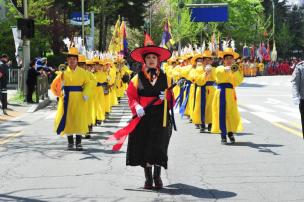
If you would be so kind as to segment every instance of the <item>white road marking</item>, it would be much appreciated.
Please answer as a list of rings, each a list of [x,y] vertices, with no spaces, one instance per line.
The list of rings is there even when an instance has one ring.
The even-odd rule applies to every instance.
[[[267,121],[272,122],[286,122],[286,119],[283,119],[279,117],[266,112],[250,112],[253,114]]]
[[[245,106],[251,110],[248,111],[252,112],[250,111],[257,112],[275,112],[275,111],[260,105],[251,104],[248,104]]]

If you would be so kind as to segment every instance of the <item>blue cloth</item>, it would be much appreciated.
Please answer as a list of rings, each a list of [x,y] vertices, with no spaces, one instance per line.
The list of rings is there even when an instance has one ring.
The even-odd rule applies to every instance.
[[[67,112],[68,108],[69,96],[70,92],[82,92],[82,86],[63,86],[64,94],[64,110],[63,115],[58,126],[57,131],[56,131],[59,136],[64,129],[66,124]]]
[[[228,88],[233,89],[233,85],[230,83],[220,83],[222,84],[218,84],[218,89],[220,89],[220,108],[219,118],[221,134],[222,138],[226,138],[227,133],[226,124],[226,89]]]
[[[97,87],[103,86],[107,86],[109,84],[106,82],[102,83],[98,82],[97,83]]]
[[[190,91],[191,83],[192,82],[187,80],[186,82],[186,86],[184,91],[181,91],[181,93],[185,93],[183,92],[186,91],[185,99],[183,101],[181,106],[180,107],[180,108],[179,112],[182,118],[184,115],[185,110],[188,102]]]
[[[216,83],[213,81],[209,81],[203,86],[201,86],[201,123],[204,124],[205,124],[205,116],[206,100],[206,86],[212,86]]]

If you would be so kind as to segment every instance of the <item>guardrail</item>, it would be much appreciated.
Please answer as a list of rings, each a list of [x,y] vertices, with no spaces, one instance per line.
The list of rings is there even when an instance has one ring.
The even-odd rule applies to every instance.
[[[40,99],[43,100],[47,98],[48,98],[48,91],[49,87],[48,78],[45,76],[38,76],[37,79],[36,96],[36,101],[38,104]]]
[[[11,84],[16,84],[18,83],[19,69],[8,69],[9,75],[9,79],[8,83]]]

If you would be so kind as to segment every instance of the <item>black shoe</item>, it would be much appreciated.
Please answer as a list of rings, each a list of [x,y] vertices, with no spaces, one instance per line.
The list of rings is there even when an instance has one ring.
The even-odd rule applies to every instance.
[[[226,138],[222,138],[221,140],[221,144],[226,145],[227,145],[227,139]]]
[[[144,169],[145,177],[146,181],[145,179],[144,189],[152,189],[153,187],[152,171],[152,167],[145,167]]]
[[[192,119],[189,119],[189,123],[192,123]]]
[[[85,135],[85,139],[91,139],[91,135]]]
[[[200,133],[204,133],[205,131],[205,124],[201,124],[200,127]]]
[[[70,151],[74,150],[74,144],[68,144],[67,150]]]
[[[8,115],[7,110],[5,109],[3,109],[3,113],[4,115]]]
[[[212,124],[208,124],[208,129],[206,129],[210,132],[211,132],[212,126]]]
[[[235,142],[235,137],[234,137],[232,132],[228,132],[228,137],[231,143],[234,144]]]
[[[163,183],[161,177],[160,178],[161,172],[161,167],[159,166],[154,166],[153,177],[155,188],[156,189],[162,189],[163,187]]]
[[[83,148],[81,144],[76,144],[76,151],[83,151]]]
[[[80,135],[76,135],[76,144],[75,142],[76,146],[76,151],[82,151],[83,149],[83,148],[81,144],[82,136]]]

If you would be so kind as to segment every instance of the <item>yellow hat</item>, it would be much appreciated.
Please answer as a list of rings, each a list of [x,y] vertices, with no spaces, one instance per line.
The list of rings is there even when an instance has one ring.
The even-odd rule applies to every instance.
[[[86,57],[83,55],[79,55],[78,63],[86,63]]]
[[[212,52],[210,50],[206,50],[202,53],[204,54],[196,54],[191,60],[191,64],[194,65],[197,59],[202,58],[202,59],[205,58],[212,58]]]
[[[91,60],[86,60],[86,64],[89,65],[94,65],[94,62]]]
[[[223,58],[227,55],[229,55],[233,56],[234,59],[237,59],[239,56],[239,54],[235,52],[234,52],[232,48],[227,48],[223,51],[221,51],[218,53],[218,57]]]
[[[100,64],[100,61],[99,57],[95,56],[96,57],[93,57],[92,61],[94,62],[92,63],[99,64]]]
[[[71,47],[68,52],[64,52],[65,55],[72,56],[77,56],[78,58],[79,53],[78,49],[75,47]]]
[[[111,59],[107,58],[104,60],[105,65],[106,64],[112,64],[113,62]]]

